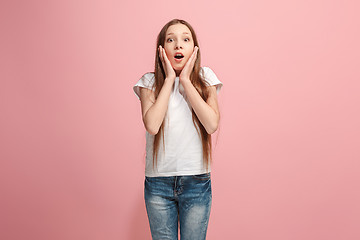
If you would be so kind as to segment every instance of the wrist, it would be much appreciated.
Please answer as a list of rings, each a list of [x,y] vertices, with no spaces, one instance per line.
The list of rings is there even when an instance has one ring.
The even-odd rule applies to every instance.
[[[192,82],[189,80],[191,79],[187,77],[185,78],[179,78],[179,81],[183,83],[190,82]]]
[[[169,76],[165,78],[165,81],[173,81],[174,82],[176,77]]]

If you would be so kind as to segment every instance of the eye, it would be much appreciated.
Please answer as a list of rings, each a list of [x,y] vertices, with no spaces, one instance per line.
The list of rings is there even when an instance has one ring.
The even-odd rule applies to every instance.
[[[167,41],[170,42],[168,41],[173,39],[169,38],[168,38]]]
[[[187,39],[188,41],[186,42],[189,42],[191,40],[188,38],[185,38],[185,41]]]

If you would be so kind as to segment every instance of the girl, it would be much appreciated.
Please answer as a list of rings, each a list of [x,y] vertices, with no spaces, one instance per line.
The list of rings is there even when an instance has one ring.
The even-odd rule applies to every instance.
[[[182,240],[198,240],[205,239],[206,235],[212,200],[210,171],[212,159],[211,149],[211,134],[217,130],[220,117],[217,99],[217,95],[223,85],[212,70],[208,67],[200,67],[200,54],[198,40],[192,27],[185,20],[173,19],[164,26],[157,37],[157,46],[155,62],[155,72],[149,72],[143,75],[133,88],[136,95],[141,101],[142,118],[146,131],[146,160],[144,190],[144,196],[151,233],[153,239],[170,240],[178,239],[178,221],[180,225],[180,235]]]

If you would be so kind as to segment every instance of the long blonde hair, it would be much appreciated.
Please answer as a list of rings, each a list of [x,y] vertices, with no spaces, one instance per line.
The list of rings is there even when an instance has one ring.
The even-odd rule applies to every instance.
[[[155,91],[155,100],[157,98],[166,78],[165,72],[160,60],[159,53],[159,45],[164,46],[165,42],[166,32],[168,28],[172,25],[180,23],[186,25],[191,32],[194,43],[194,45],[199,47],[196,34],[194,30],[190,24],[184,20],[178,19],[173,19],[164,25],[157,37],[156,49],[155,66],[155,81],[153,86]],[[192,120],[198,133],[201,138],[202,142],[203,158],[203,162],[206,168],[208,172],[209,161],[212,162],[212,153],[211,136],[206,130],[198,118],[193,109],[192,110]],[[192,83],[202,98],[206,101],[209,95],[209,91],[207,87],[207,83],[204,78],[204,73],[201,77],[200,72],[201,68],[200,61],[201,63],[200,47],[197,52],[197,56],[192,73],[190,75],[190,79]],[[160,139],[163,135],[163,145],[165,148],[164,139],[164,120],[158,132],[154,137],[153,150],[153,166],[157,164],[157,159]]]

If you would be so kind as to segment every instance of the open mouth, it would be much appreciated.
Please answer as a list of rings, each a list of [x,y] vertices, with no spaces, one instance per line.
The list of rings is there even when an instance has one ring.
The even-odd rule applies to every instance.
[[[177,59],[181,59],[185,56],[181,54],[180,54],[176,54],[175,57]]]

